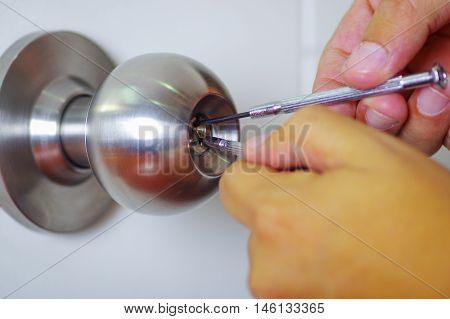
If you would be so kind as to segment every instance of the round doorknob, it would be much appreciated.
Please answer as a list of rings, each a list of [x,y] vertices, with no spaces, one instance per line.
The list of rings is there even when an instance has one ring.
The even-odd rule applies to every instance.
[[[230,96],[222,83],[208,68],[190,58],[173,54],[148,54],[136,57],[114,68],[114,63],[95,43],[77,34],[69,32],[33,34],[21,39],[8,49],[0,59],[0,176],[0,201],[6,211],[21,220],[28,220],[41,227],[55,231],[72,231],[90,224],[109,208],[111,199],[134,211],[162,214],[184,211],[212,192],[225,168],[235,159],[232,155],[209,149],[200,143],[193,128],[198,119],[232,114],[236,111]],[[239,123],[235,121],[211,126],[213,136],[239,141]]]
[[[235,109],[223,85],[207,68],[195,61],[179,55],[169,54],[147,54],[132,59],[118,66],[104,81],[92,100],[87,123],[87,155],[92,169],[100,182],[109,194],[119,203],[131,209],[154,213],[161,213],[184,210],[215,188],[219,177],[233,159],[228,154],[219,154],[210,148],[200,153],[194,148],[195,134],[193,127],[198,117],[213,117],[236,113]],[[239,123],[235,122],[213,126],[215,136],[238,141]]]

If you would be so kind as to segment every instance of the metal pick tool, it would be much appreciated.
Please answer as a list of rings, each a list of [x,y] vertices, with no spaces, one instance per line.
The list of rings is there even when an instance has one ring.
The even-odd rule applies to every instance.
[[[236,156],[241,157],[243,152],[241,142],[236,141],[232,141],[220,138],[214,137],[208,137],[203,140],[203,143],[207,146],[211,148],[213,148],[226,153],[229,153]]]
[[[200,121],[200,125],[195,128],[205,145],[211,148],[237,156],[242,156],[243,150],[240,142],[226,140],[221,138],[204,135],[207,130],[206,125],[233,120],[247,117],[254,118],[293,112],[302,107],[313,104],[331,104],[340,102],[360,100],[367,97],[381,95],[398,92],[430,85],[435,85],[443,89],[446,87],[448,81],[447,74],[441,65],[437,64],[428,72],[420,73],[407,76],[399,76],[391,79],[379,86],[373,88],[362,90],[354,89],[350,87],[345,87],[327,91],[314,93],[307,95],[279,101],[273,102],[256,107],[247,112]]]
[[[307,95],[292,98],[268,103],[253,108],[249,111],[226,116],[203,120],[198,124],[210,124],[239,119],[248,117],[253,118],[263,117],[273,115],[291,113],[305,106],[316,104],[331,104],[349,101],[355,101],[372,96],[383,95],[412,89],[430,85],[434,85],[444,89],[448,83],[447,74],[441,65],[437,64],[429,71],[405,76],[401,76],[395,77],[376,87],[362,90],[355,89],[350,87],[344,87],[332,90],[312,93]]]

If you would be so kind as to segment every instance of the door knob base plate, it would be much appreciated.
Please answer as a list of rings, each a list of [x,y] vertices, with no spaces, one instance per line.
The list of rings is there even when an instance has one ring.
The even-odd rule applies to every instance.
[[[90,224],[108,209],[112,202],[110,197],[99,184],[89,169],[78,167],[67,159],[62,148],[59,131],[62,115],[67,105],[76,97],[92,95],[113,68],[114,64],[107,54],[93,42],[80,35],[69,32],[56,32],[52,33],[37,33],[24,37],[11,46],[0,59],[0,201],[2,208],[12,216],[30,226],[34,224],[51,231],[74,231]]]

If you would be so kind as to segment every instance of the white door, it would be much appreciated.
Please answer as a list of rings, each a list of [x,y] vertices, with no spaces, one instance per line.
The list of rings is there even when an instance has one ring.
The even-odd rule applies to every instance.
[[[222,79],[231,93],[240,112],[256,104],[309,92],[311,87],[320,51],[351,1],[311,0],[256,0],[244,1],[172,0],[127,1],[93,0],[64,1],[58,0],[1,0],[0,5],[0,53],[23,35],[38,31],[71,30],[87,36],[99,44],[119,63],[138,55],[151,52],[174,52],[189,56],[207,65]],[[5,213],[0,210],[0,297],[21,298],[196,298],[239,298],[251,296],[247,286],[247,243],[248,231],[231,218],[223,209],[216,195],[195,208],[182,214],[167,217],[132,214],[124,208],[116,206],[97,223],[82,231],[66,234],[32,230],[19,224]],[[447,151],[441,158],[449,163]]]

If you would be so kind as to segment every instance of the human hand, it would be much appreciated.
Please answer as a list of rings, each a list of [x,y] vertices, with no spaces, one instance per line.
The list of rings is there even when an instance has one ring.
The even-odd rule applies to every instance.
[[[313,90],[324,90],[346,85],[362,89],[375,86],[400,73],[413,73],[429,70],[436,61],[443,65],[446,70],[450,71],[450,1],[444,0],[356,0],[344,17],[322,54]],[[337,105],[330,108],[357,119],[373,127],[398,136],[405,141],[430,155],[437,151],[443,144],[450,149],[450,133],[449,129],[450,115],[450,84],[446,89],[440,91],[435,88],[424,88],[415,90],[412,94],[394,94],[364,99],[358,103],[354,102]]]
[[[280,130],[275,131],[259,148],[252,142],[246,148],[246,162],[238,161],[231,165],[220,181],[220,192],[223,205],[235,218],[252,230],[249,242],[250,270],[250,287],[255,297],[266,298],[395,297],[450,297],[450,173],[421,153],[399,140],[321,107],[300,109]],[[308,166],[310,171],[290,169]]]

